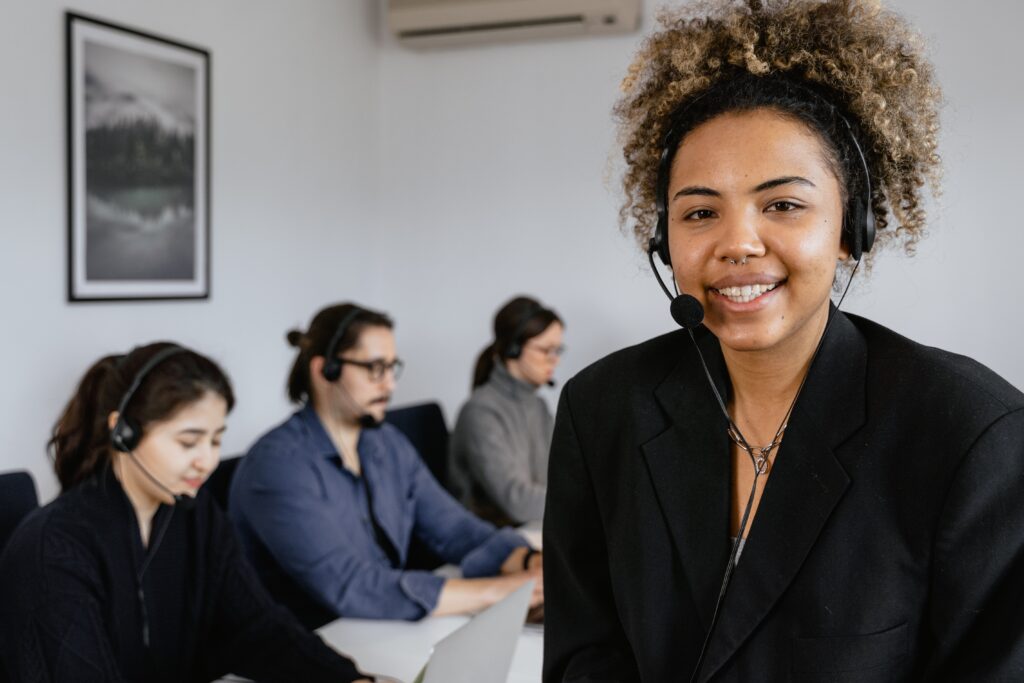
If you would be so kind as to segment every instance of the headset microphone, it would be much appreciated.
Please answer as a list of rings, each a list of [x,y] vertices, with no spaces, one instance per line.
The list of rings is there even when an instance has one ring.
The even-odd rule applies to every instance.
[[[357,413],[356,420],[360,427],[364,429],[373,429],[380,428],[383,422],[365,410],[346,389],[340,381],[333,381],[332,383],[346,399],[350,405],[354,407]]]
[[[141,425],[126,414],[130,401],[150,372],[167,359],[175,355],[185,353],[188,349],[172,344],[155,353],[140,369],[135,375],[117,407],[118,416],[110,435],[111,446],[116,450],[127,454],[144,475],[159,488],[173,497],[175,505],[187,510],[194,507],[195,499],[189,496],[177,494],[151,474],[135,456],[134,451],[142,439]],[[130,353],[121,362],[126,363]]]
[[[357,419],[358,422],[361,428],[368,429],[375,429],[382,426],[383,422],[372,415],[368,413],[362,413]]]
[[[694,329],[702,323],[704,316],[704,309],[700,302],[694,297],[688,294],[681,294],[672,299],[670,306],[670,312],[672,317],[679,325],[685,329],[690,330]]]
[[[342,360],[338,355],[338,347],[348,329],[365,310],[358,306],[354,306],[340,321],[325,350],[324,356],[325,361],[320,373],[324,379],[338,387],[350,403],[360,412],[356,420],[362,429],[373,429],[381,427],[383,422],[364,410],[339,381],[342,371]]]
[[[130,459],[141,472],[156,486],[171,496],[174,500],[175,505],[186,511],[193,509],[196,501],[194,497],[183,494],[178,494],[157,479],[138,459],[133,451],[128,451],[128,455]]]
[[[656,237],[649,240],[648,251],[649,262],[651,269],[663,291],[670,301],[670,312],[672,317],[680,326],[689,331],[696,329],[702,323],[704,316],[704,310],[702,304],[693,296],[685,293],[673,296],[663,280],[654,261],[654,255],[662,250]]]

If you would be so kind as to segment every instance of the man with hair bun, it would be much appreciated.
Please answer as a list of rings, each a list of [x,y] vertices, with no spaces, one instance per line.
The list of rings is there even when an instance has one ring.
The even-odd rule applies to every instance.
[[[496,603],[529,581],[534,581],[533,607],[544,603],[539,557],[525,538],[509,529],[498,529],[470,514],[439,485],[407,438],[395,426],[382,422],[403,363],[397,357],[392,320],[385,315],[351,303],[326,306],[315,315],[307,331],[292,330],[286,338],[297,351],[288,382],[288,395],[300,408],[288,419],[262,436],[238,465],[229,496],[230,513],[244,545],[271,594],[293,611],[306,626],[315,627],[339,617],[418,620],[424,617],[476,612]],[[410,548],[414,538],[444,562],[461,567],[462,576],[447,578],[410,565]]]
[[[1024,394],[972,359],[923,346],[858,316],[843,313],[830,299],[835,284],[845,293],[860,263],[887,247],[912,253],[925,228],[923,186],[937,187],[938,88],[917,36],[901,17],[868,0],[716,0],[666,11],[631,63],[616,109],[625,163],[621,219],[650,255],[670,267],[678,295],[663,283],[682,329],[613,354],[575,375],[562,391],[551,451],[544,533],[546,600],[544,683],[599,681],[1021,681],[1024,675]]]

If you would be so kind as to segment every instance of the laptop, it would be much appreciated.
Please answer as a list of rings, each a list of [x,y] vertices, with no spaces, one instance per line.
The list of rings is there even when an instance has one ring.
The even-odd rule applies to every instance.
[[[516,645],[524,624],[534,585],[533,580],[528,582],[501,601],[476,615],[471,620],[436,644],[432,650],[428,661],[413,683],[506,683]]]

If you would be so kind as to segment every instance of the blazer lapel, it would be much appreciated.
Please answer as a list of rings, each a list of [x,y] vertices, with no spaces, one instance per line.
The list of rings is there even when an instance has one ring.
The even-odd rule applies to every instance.
[[[818,356],[813,364],[779,450],[756,517],[724,603],[702,672],[701,681],[711,678],[741,646],[766,616],[794,579],[849,483],[849,478],[833,451],[864,422],[864,383],[866,368],[866,349],[858,331],[846,317],[833,309],[834,321]]]
[[[690,586],[695,607],[705,629],[710,625],[721,578],[728,556],[729,487],[730,479],[726,422],[706,381],[690,342],[683,338],[689,351],[655,390],[656,397],[671,421],[667,429],[641,446],[661,510]],[[699,340],[722,396],[726,396],[726,379],[717,340],[708,333]]]

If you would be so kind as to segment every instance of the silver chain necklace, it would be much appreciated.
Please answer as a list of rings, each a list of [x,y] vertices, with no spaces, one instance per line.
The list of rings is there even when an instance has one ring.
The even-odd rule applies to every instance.
[[[755,477],[766,474],[771,466],[770,459],[771,452],[779,445],[788,424],[789,412],[786,416],[772,440],[768,445],[762,447],[750,446],[736,428],[731,423],[727,428],[727,432],[732,441],[750,456],[755,470]]]

